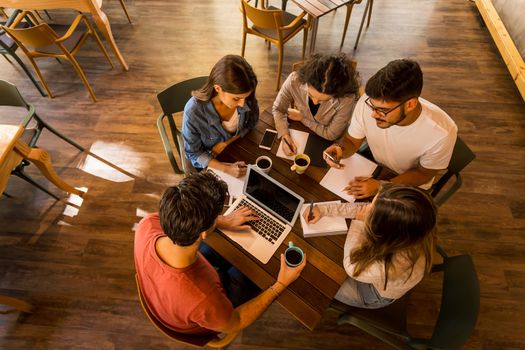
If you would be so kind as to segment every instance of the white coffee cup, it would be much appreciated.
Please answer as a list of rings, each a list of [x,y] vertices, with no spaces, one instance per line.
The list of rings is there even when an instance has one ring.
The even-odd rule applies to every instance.
[[[261,156],[256,159],[255,164],[258,169],[267,174],[270,172],[272,165],[272,161],[270,157],[266,156]]]

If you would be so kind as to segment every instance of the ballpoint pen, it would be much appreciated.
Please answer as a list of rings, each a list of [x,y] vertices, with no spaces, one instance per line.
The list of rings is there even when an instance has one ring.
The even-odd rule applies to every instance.
[[[323,151],[323,154],[327,156],[331,161],[337,164],[340,164],[340,159],[336,159],[331,155],[325,151]]]
[[[290,144],[286,139],[286,138],[283,137],[283,140],[292,152],[294,152],[293,148]]]
[[[308,215],[308,221],[311,221],[314,217],[313,212],[313,208],[314,204],[312,199],[311,201]]]

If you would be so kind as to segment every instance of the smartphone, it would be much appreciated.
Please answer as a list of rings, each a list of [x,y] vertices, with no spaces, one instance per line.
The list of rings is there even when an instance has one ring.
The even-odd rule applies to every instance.
[[[270,150],[277,136],[277,131],[269,129],[266,129],[262,139],[259,145],[259,147],[263,149]]]

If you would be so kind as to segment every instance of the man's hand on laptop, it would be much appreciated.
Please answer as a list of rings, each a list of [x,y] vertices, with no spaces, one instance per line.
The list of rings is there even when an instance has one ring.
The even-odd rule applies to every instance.
[[[305,268],[306,264],[307,256],[305,252],[304,258],[301,264],[295,267],[291,267],[287,265],[285,261],[284,254],[281,254],[281,264],[279,273],[277,278],[277,282],[282,284],[285,287],[289,286],[293,282],[299,277],[303,269]]]
[[[229,214],[225,216],[219,215],[217,219],[217,227],[219,228],[237,231],[247,230],[250,229],[250,225],[244,224],[248,221],[259,220],[255,213],[250,209],[246,207],[240,207]]]

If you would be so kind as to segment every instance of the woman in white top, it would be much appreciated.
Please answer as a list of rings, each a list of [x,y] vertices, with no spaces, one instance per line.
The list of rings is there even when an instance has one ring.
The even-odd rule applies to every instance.
[[[432,198],[424,191],[418,188],[391,184],[384,184],[371,204],[365,205],[361,203],[348,203],[318,206],[313,209],[314,218],[308,222],[315,223],[323,216],[343,216],[353,219],[350,226],[344,248],[344,267],[350,277],[345,281],[334,298],[351,306],[367,308],[378,308],[386,306],[402,296],[417,284],[430,269],[432,264],[432,253],[435,241],[437,211]]]

